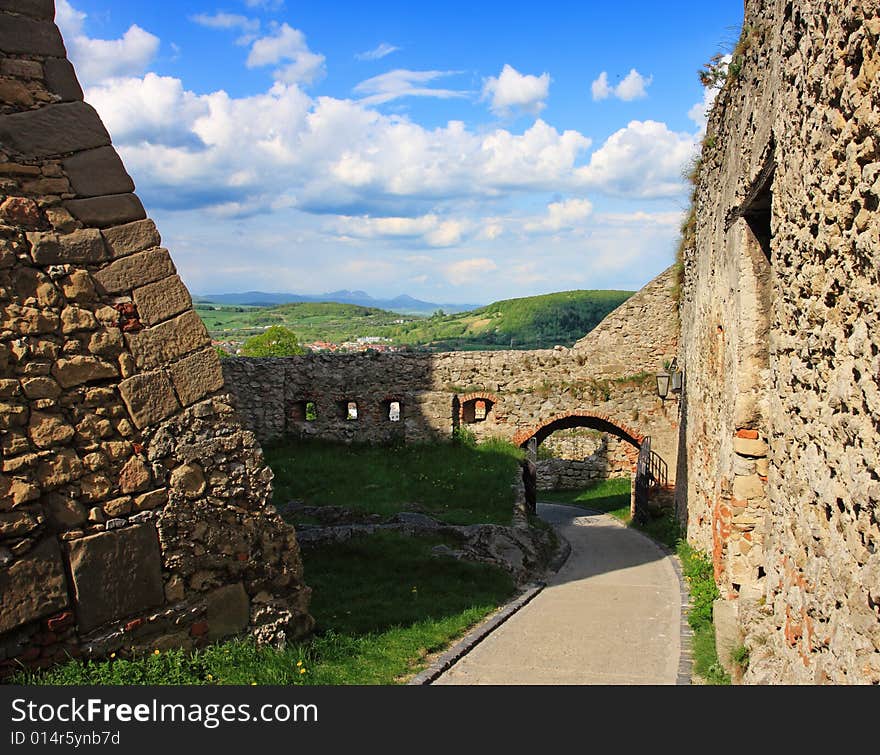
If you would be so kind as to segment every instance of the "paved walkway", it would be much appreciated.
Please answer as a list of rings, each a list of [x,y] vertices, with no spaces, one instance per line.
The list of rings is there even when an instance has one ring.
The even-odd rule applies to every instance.
[[[572,545],[570,558],[543,591],[432,683],[450,685],[509,684],[676,684],[681,646],[681,597],[678,577],[669,558],[650,539],[604,515],[593,515],[574,507],[539,503],[539,516],[553,524]]]

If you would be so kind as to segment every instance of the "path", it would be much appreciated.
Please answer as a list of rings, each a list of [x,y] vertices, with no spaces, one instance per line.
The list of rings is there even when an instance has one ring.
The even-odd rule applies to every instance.
[[[681,598],[679,580],[670,559],[647,537],[614,521],[610,516],[590,513],[574,507],[539,503],[539,516],[553,524],[572,545],[571,556],[539,595],[481,642],[433,683],[449,685],[501,684],[676,684],[681,647]]]

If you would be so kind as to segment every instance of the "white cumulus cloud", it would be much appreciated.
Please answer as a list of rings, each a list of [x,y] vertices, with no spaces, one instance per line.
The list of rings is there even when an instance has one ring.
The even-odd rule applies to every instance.
[[[682,191],[681,171],[696,149],[698,141],[696,134],[672,132],[664,122],[649,121],[632,121],[624,128],[611,135],[602,146],[592,154],[588,165],[575,171],[584,184],[618,196],[647,198],[680,195]]]
[[[537,114],[546,106],[545,101],[549,95],[550,75],[546,72],[539,76],[522,74],[506,63],[498,77],[489,77],[484,83],[482,98],[489,101],[492,112],[498,115],[505,116],[516,110],[520,110],[531,114]]]
[[[610,86],[607,71],[602,71],[598,77],[591,83],[592,98],[597,101],[603,100],[613,96],[624,101],[630,101],[647,96],[647,87],[652,83],[653,77],[641,75],[634,67],[617,86]]]
[[[247,67],[252,68],[284,64],[274,72],[275,79],[286,83],[307,84],[312,83],[323,75],[325,56],[312,52],[308,47],[303,32],[290,26],[285,22],[276,28],[272,33],[254,40],[246,62]]]
[[[71,60],[75,65],[79,79],[85,85],[114,77],[142,74],[155,57],[160,45],[161,39],[133,23],[121,38],[109,40],[90,38],[82,32],[87,15],[71,6],[68,0],[58,0],[56,7],[56,22],[61,31]]]

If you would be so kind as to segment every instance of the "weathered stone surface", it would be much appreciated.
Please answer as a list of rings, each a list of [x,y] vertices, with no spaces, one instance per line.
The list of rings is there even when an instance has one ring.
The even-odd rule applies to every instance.
[[[54,0],[0,0],[0,11],[4,11],[27,15],[37,19],[53,21],[55,13],[55,5]]]
[[[146,218],[146,213],[140,201],[136,195],[129,193],[111,195],[65,201],[64,206],[75,218],[87,226],[100,228],[137,221]]]
[[[5,568],[0,568],[0,634],[61,611],[68,605],[66,579],[56,538],[46,538],[26,555]]]
[[[122,492],[127,494],[137,492],[143,490],[148,487],[151,480],[150,470],[147,464],[138,456],[132,456],[125,464],[120,472],[119,479],[119,487]]]
[[[60,395],[61,389],[57,382],[53,379],[48,377],[35,377],[31,378],[26,378],[21,381],[22,388],[26,396],[31,399],[39,399],[43,398],[54,399]]]
[[[116,293],[128,291],[174,274],[175,270],[167,250],[159,248],[121,258],[116,260],[93,275],[95,279],[103,289],[110,293]]]
[[[52,366],[52,375],[63,388],[67,388],[82,384],[90,381],[101,380],[118,377],[118,371],[116,366],[97,357],[77,355],[66,359],[60,359]]]
[[[23,79],[39,79],[43,77],[43,65],[38,61],[5,58],[0,61],[0,74],[7,76]]]
[[[110,137],[93,108],[81,101],[47,106],[39,109],[15,114],[0,116],[0,141],[9,149],[26,157],[44,157],[110,145]]]
[[[0,102],[8,103],[14,105],[22,107],[30,107],[34,102],[33,97],[28,87],[18,81],[4,80],[0,80]]]
[[[70,542],[69,560],[75,595],[75,606],[80,631],[88,632],[106,623],[161,605],[164,601],[161,571],[162,565],[157,533],[153,524],[140,524],[113,531],[90,536]]]
[[[83,93],[72,65],[68,60],[61,58],[50,58],[44,61],[45,79],[48,90],[58,96],[65,102],[83,101]]]
[[[126,495],[103,503],[103,509],[107,517],[115,518],[128,516],[132,510],[132,499]]]
[[[215,590],[207,595],[207,613],[208,631],[207,636],[210,642],[241,633],[247,626],[250,620],[250,603],[243,585],[239,582]]]
[[[92,197],[115,194],[126,194],[134,191],[134,183],[126,171],[115,149],[111,145],[77,153],[63,160],[62,166],[69,179],[74,192],[81,197]]]
[[[755,457],[765,456],[768,451],[768,446],[764,441],[758,440],[739,438],[733,438],[733,447],[735,452],[744,456]]]
[[[126,334],[126,340],[139,369],[151,369],[169,363],[210,343],[206,328],[196,313],[190,310],[184,314],[155,326],[133,334]]]
[[[56,531],[65,531],[81,526],[87,519],[87,511],[78,501],[61,494],[48,494],[44,499],[50,527]]]
[[[46,459],[39,464],[37,471],[40,482],[44,489],[51,489],[79,479],[83,472],[83,466],[74,449],[65,448],[58,451],[51,457]]]
[[[33,411],[30,418],[29,435],[33,443],[39,448],[45,449],[68,442],[75,434],[74,428],[59,415]]]
[[[157,371],[136,375],[121,382],[119,390],[132,418],[140,429],[156,423],[170,416],[181,407],[174,394],[169,378],[164,372]]]
[[[153,221],[149,218],[147,219],[112,227],[106,228],[102,231],[111,258],[117,258],[148,249],[158,247],[161,243],[161,237]]]
[[[167,501],[167,488],[162,488],[157,490],[147,492],[137,496],[133,500],[133,509],[138,512],[156,509],[164,505]]]
[[[188,406],[203,398],[207,395],[222,388],[224,384],[222,371],[217,353],[211,346],[171,365],[170,370],[176,392],[184,406]]]
[[[99,231],[95,229],[80,229],[67,234],[58,234],[54,232],[34,232],[28,234],[28,239],[32,246],[32,255],[36,263],[40,265],[67,264],[85,263],[94,264],[104,260],[106,256],[103,240]]]
[[[0,513],[0,538],[14,538],[26,536],[38,527],[40,523],[35,512],[20,509],[10,513]]]
[[[94,284],[91,277],[87,271],[83,270],[76,270],[61,281],[61,286],[65,297],[70,301],[75,301],[81,303],[90,303],[97,300],[97,296]]]
[[[39,227],[42,223],[39,207],[33,199],[13,196],[5,199],[0,205],[0,219],[5,223],[27,229],[34,229]]]
[[[62,333],[69,334],[82,330],[93,330],[98,327],[98,323],[92,312],[76,305],[72,305],[63,309],[61,313]]]
[[[60,33],[55,25],[43,15],[38,16],[39,20],[24,16],[10,15],[4,15],[0,27],[0,50],[6,53],[25,53],[58,57],[64,57],[66,53]],[[38,11],[37,3],[32,0],[26,0],[24,6]]]
[[[170,482],[171,489],[182,494],[187,498],[195,499],[204,493],[206,486],[206,481],[202,467],[194,461],[175,468],[171,473]]]
[[[191,307],[192,301],[189,293],[179,276],[175,275],[155,282],[134,290],[133,296],[142,323],[149,326],[155,325],[183,312]]]
[[[765,485],[757,475],[749,475],[747,476],[737,476],[734,478],[733,491],[734,498],[743,500],[761,498],[765,493]]]

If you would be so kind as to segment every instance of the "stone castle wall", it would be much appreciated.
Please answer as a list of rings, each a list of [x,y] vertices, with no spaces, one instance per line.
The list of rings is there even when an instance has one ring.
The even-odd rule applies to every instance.
[[[877,0],[747,0],[743,37],[735,53],[734,66],[711,114],[696,189],[696,244],[686,255],[682,308],[682,361],[685,371],[677,506],[687,515],[689,540],[712,554],[723,599],[718,611],[735,622],[751,655],[746,682],[880,683],[880,355],[878,270],[880,266],[880,11]]]
[[[23,664],[43,666],[67,657],[168,646],[190,646],[245,631],[267,641],[299,636],[312,628],[296,537],[270,506],[271,476],[254,435],[242,427],[232,407],[214,349],[152,221],[148,217],[97,113],[86,103],[53,18],[52,0],[0,4],[0,528],[0,675]]]
[[[671,292],[672,273],[667,271],[622,305],[573,347],[534,351],[419,353],[316,354],[284,358],[224,358],[223,371],[244,423],[264,442],[287,436],[312,437],[349,442],[416,442],[451,439],[454,427],[466,427],[479,439],[501,436],[520,444],[537,434],[540,441],[550,430],[582,425],[639,439],[650,434],[654,447],[674,473],[677,444],[677,402],[674,396],[664,404],[656,395],[655,374],[677,349],[677,318]],[[483,401],[487,411],[485,419],[474,422],[474,404]],[[389,420],[390,403],[400,403],[401,421]],[[348,419],[348,402],[357,404],[357,420]],[[306,404],[314,405],[316,419],[307,419]]]
[[[557,432],[545,439],[540,447],[537,465],[537,486],[539,490],[579,489],[602,480],[614,477],[630,477],[639,452],[632,445],[610,434],[576,428]],[[553,458],[541,458],[540,450],[544,448],[545,454]]]

